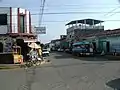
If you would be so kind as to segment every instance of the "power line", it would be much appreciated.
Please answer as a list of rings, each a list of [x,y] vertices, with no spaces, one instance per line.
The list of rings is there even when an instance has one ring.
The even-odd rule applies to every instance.
[[[63,23],[63,22],[69,22],[70,20],[64,20],[64,21],[42,21],[42,22],[48,22],[48,23]],[[104,22],[120,22],[120,20],[103,20]],[[38,23],[38,21],[35,22],[32,22],[32,24],[37,24]],[[17,25],[17,23],[11,23],[14,24],[14,25],[11,25],[17,27],[16,25]],[[25,25],[25,26],[29,26],[29,25]],[[45,25],[45,24],[42,24],[42,25]],[[10,23],[7,23],[10,24]],[[16,25],[15,25],[16,24]]]
[[[112,13],[116,10],[120,8],[120,6],[119,6],[115,8],[106,14],[104,16],[108,15]]]
[[[52,7],[65,6],[119,6],[119,4],[63,4],[61,5],[46,5],[46,7]],[[42,6],[41,5],[41,7],[42,7]]]
[[[109,13],[107,12],[50,12],[46,13],[42,13],[45,15],[59,14],[57,15],[61,14],[98,14]],[[43,15],[40,13],[33,13],[30,15]],[[113,12],[116,13],[120,13],[120,12]],[[13,16],[18,16],[16,15],[11,15]],[[10,15],[6,15],[9,16],[10,16]]]
[[[65,20],[63,21],[42,21],[45,22],[67,22],[71,20]],[[111,21],[120,21],[120,20],[103,20],[104,22]]]
[[[98,14],[109,13],[107,12],[51,12],[47,13],[42,13],[46,15],[49,14]],[[113,12],[116,13],[120,13],[120,12]],[[36,14],[31,14],[34,15]]]
[[[72,7],[70,6],[70,7],[62,7],[62,8],[66,8],[66,9],[72,8],[73,10],[74,8],[82,8],[83,9],[83,8],[116,8],[116,6],[113,7],[113,6],[112,7],[111,6],[108,7],[108,6],[79,6],[79,7]],[[34,7],[34,8],[27,8],[27,9],[38,9],[39,7]],[[51,9],[51,8],[46,6],[45,10],[49,8]],[[61,9],[61,7],[59,8],[59,7],[56,8],[56,7],[54,9]],[[41,7],[41,6],[40,6]],[[53,9],[53,8],[52,9]]]

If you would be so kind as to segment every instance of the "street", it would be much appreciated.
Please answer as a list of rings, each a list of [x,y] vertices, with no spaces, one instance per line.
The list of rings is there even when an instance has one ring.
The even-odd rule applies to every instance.
[[[1,70],[0,73],[0,89],[3,90],[115,90],[112,88],[120,89],[119,81],[120,75],[120,61],[116,60],[110,60],[110,61],[104,58],[90,57],[77,57],[70,55],[72,54],[68,54],[61,52],[57,52],[55,53],[51,53],[48,59],[51,60],[51,63],[46,64],[36,67],[37,68],[32,67],[26,70],[25,69],[7,70]],[[116,78],[116,82],[115,80]]]

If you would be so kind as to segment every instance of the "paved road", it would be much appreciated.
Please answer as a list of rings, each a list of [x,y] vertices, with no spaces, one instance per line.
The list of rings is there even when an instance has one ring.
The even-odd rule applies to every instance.
[[[36,68],[32,68],[25,70],[21,69],[19,70],[1,71],[0,72],[0,86],[1,90],[112,90],[114,89],[110,87],[119,88],[120,88],[120,61],[110,60],[110,61],[106,59],[98,57],[74,57],[72,55],[63,53],[51,53],[50,57],[47,58],[53,61],[49,64],[46,64],[38,67]]]

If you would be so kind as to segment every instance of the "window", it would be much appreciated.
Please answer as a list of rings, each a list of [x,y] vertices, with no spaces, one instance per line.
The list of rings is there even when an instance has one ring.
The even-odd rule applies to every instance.
[[[7,25],[7,14],[0,14],[0,25]]]
[[[20,15],[20,33],[25,33],[25,19],[24,15]]]

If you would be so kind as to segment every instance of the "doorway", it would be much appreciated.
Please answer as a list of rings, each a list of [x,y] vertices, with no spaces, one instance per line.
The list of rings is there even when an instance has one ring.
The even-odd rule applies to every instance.
[[[106,51],[109,52],[110,52],[110,42],[106,42]]]
[[[96,47],[96,42],[92,42],[93,46],[94,53],[95,52],[97,52]]]
[[[16,41],[18,46],[22,47],[21,48],[21,53],[23,56],[25,62],[27,59],[27,53],[29,52],[29,48],[27,43],[26,42],[25,44],[23,39],[17,39]]]
[[[4,52],[3,51],[3,44],[4,43],[0,42],[0,53]]]

